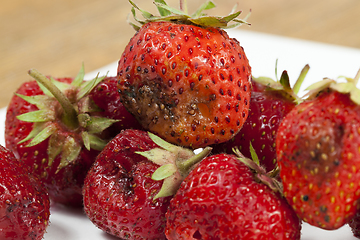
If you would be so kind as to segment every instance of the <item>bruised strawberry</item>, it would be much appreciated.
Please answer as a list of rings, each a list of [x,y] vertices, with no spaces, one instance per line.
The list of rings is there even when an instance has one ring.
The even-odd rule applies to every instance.
[[[213,154],[222,153],[233,153],[233,148],[237,147],[245,157],[251,158],[250,147],[250,142],[260,160],[260,164],[264,166],[269,172],[277,167],[276,156],[276,151],[275,140],[278,127],[284,117],[296,106],[300,99],[297,95],[299,89],[309,69],[307,64],[303,69],[293,88],[290,87],[289,77],[287,71],[283,71],[279,82],[265,77],[253,78],[250,104],[249,115],[242,128],[238,134],[230,140],[221,144],[213,145]]]
[[[185,157],[185,159],[194,155],[192,151],[164,143],[156,137],[140,130],[129,129],[123,131],[110,141],[98,156],[93,166],[86,177],[83,192],[85,212],[89,218],[97,227],[110,234],[125,239],[165,239],[164,229],[166,220],[165,216],[172,193],[168,194],[164,192],[169,190],[165,185],[165,180],[157,180],[154,174],[160,169],[159,165],[149,160],[146,156],[152,157],[159,156],[159,161],[164,161],[165,168],[169,166],[171,158]],[[172,183],[182,176],[175,175],[174,174],[175,178],[168,178]],[[171,151],[166,151],[160,147],[164,145],[166,149],[169,147]]]
[[[85,83],[83,79],[84,73],[83,67],[79,74],[76,78],[59,78],[50,80],[35,70],[31,70],[30,74],[37,80],[26,82],[20,86],[8,105],[5,126],[5,139],[6,145],[16,156],[24,167],[26,167],[39,178],[49,191],[50,198],[54,201],[72,206],[82,206],[82,187],[87,171],[93,163],[96,156],[105,145],[109,139],[102,138],[102,131],[117,121],[92,114],[100,111],[88,97],[89,92],[104,78],[98,78]]]
[[[337,83],[333,80],[326,79],[311,86],[308,99],[294,108],[283,120],[279,127],[276,141],[278,161],[280,168],[280,174],[284,187],[284,195],[297,213],[302,219],[312,225],[325,229],[338,229],[353,218],[358,208],[360,192],[360,154],[359,150],[360,142],[360,90],[355,87],[360,75],[360,71],[355,79],[351,79],[346,83]]]
[[[169,208],[166,214],[167,222],[165,231],[167,239],[171,240],[188,239],[245,239],[283,239],[293,240],[300,239],[301,222],[293,210],[279,192],[275,192],[267,185],[260,181],[259,174],[255,174],[252,170],[234,155],[226,154],[219,154],[204,158],[182,183],[175,196],[171,199]]]
[[[24,167],[17,161],[12,152],[11,152],[0,145],[0,239],[5,240],[38,240],[42,239],[49,223],[50,209],[50,203],[48,194],[37,179],[32,177]]]
[[[165,140],[172,143],[193,148],[203,147],[211,144],[224,142],[233,137],[241,128],[248,115],[250,96],[250,86],[251,68],[243,48],[236,39],[230,38],[221,27],[226,27],[231,20],[241,24],[244,21],[236,19],[240,12],[234,13],[228,17],[220,18],[204,16],[200,11],[213,7],[211,2],[204,6],[191,17],[186,14],[181,15],[172,13],[178,11],[156,1],[162,17],[156,18],[152,16],[140,23],[145,23],[132,38],[125,49],[119,62],[118,69],[119,82],[118,86],[122,102],[127,109],[136,117],[145,129],[157,134]],[[135,8],[139,8],[131,2]]]

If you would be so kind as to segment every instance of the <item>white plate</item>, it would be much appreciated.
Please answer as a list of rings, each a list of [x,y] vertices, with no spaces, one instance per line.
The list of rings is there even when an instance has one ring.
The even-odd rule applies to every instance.
[[[350,77],[354,77],[360,67],[360,50],[351,48],[329,45],[294,39],[253,32],[245,30],[230,30],[229,35],[238,39],[244,48],[247,55],[252,66],[254,76],[262,76],[275,77],[275,63],[278,58],[278,72],[279,78],[282,70],[288,70],[290,80],[296,80],[301,70],[305,64],[310,64],[310,70],[303,85],[302,90],[313,82],[320,80],[325,77],[336,78],[344,75]],[[50,225],[44,238],[46,240],[86,240],[90,239],[103,240],[115,240],[116,238],[109,235],[96,228],[87,218],[81,210],[68,209],[53,203],[51,207]],[[347,225],[337,230],[331,231],[327,231],[316,228],[304,223],[302,231],[302,240],[336,240],[340,239],[345,240],[355,240],[350,229]],[[117,61],[98,70],[86,75],[86,79],[90,79],[100,72],[101,75],[116,75]],[[5,109],[0,109],[0,132],[4,132]],[[3,133],[0,139],[0,144],[4,145]]]

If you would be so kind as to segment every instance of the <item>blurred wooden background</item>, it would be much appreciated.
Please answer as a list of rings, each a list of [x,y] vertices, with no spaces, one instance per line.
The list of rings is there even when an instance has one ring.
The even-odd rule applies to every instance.
[[[118,60],[128,41],[135,32],[125,21],[131,7],[127,0],[35,0],[30,1],[22,0],[2,1],[0,12],[0,108],[7,105],[13,93],[21,83],[30,79],[26,72],[31,68],[35,68],[44,73],[56,77],[75,76],[84,61],[86,72],[91,71]],[[251,10],[252,14],[248,20],[253,26],[242,26],[244,29],[310,40],[353,47],[360,48],[360,0],[303,0],[299,1],[277,0],[213,0],[218,6],[216,10],[211,10],[209,14],[223,15],[229,13],[234,5],[238,3],[238,9],[243,11],[242,18]],[[157,12],[151,0],[133,0],[137,5],[152,12]],[[203,1],[188,1],[189,10],[199,6]],[[178,6],[178,0],[167,0],[168,4],[174,7]]]

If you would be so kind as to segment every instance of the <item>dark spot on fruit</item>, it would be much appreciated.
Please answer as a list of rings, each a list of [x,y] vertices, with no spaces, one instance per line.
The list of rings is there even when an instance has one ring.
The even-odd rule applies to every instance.
[[[215,132],[214,128],[212,128],[210,129],[212,134],[216,133]]]
[[[229,79],[232,83],[233,80],[233,77],[234,76],[230,75],[229,78]]]
[[[248,105],[248,102],[246,98],[244,101],[245,105]]]
[[[130,74],[126,74],[126,79],[130,79],[131,78]]]
[[[133,45],[131,45],[129,50],[132,51],[133,49]]]
[[[231,108],[231,107],[230,103],[227,103],[226,106],[227,110],[230,110]]]
[[[234,129],[230,129],[230,133],[233,134],[235,133]]]
[[[302,198],[303,201],[308,201],[309,199],[308,195],[304,195]]]
[[[139,65],[137,68],[138,73],[139,72],[141,71],[141,67]]]
[[[227,123],[230,123],[230,117],[228,116],[226,116],[225,119]]]
[[[182,27],[181,25],[180,30],[183,31],[184,29],[183,25]]]
[[[238,54],[240,60],[241,58],[242,60],[242,56],[241,53]]]
[[[241,96],[242,95],[238,94],[236,95],[236,99],[240,101],[241,100]]]
[[[225,42],[222,42],[223,47],[226,48],[226,46]]]
[[[188,143],[189,138],[187,135],[185,138],[186,143],[187,141]]]
[[[239,126],[240,125],[240,121],[238,120],[237,119],[236,125]]]
[[[210,97],[210,101],[212,101],[216,100],[216,95],[215,94],[211,94]]]
[[[190,84],[190,89],[193,90],[195,86],[195,84],[196,83],[192,82]]]
[[[201,73],[198,78],[199,81],[201,81],[203,77],[203,75]]]
[[[141,45],[140,44],[142,41],[142,39],[140,39],[137,41],[137,45]]]
[[[324,218],[325,222],[330,222],[330,216],[329,215],[325,215]]]
[[[189,37],[187,36],[184,37],[185,42],[187,42],[189,39]]]
[[[171,58],[172,56],[172,52],[169,52],[167,55],[168,58]]]
[[[209,46],[207,46],[207,49],[208,53],[211,53],[212,51],[211,47]]]
[[[127,66],[125,71],[128,72],[130,70],[130,66]]]
[[[182,94],[183,92],[183,88],[180,88],[179,90],[179,94]]]
[[[143,53],[141,56],[141,60],[144,61],[145,59],[145,55]]]
[[[220,62],[223,67],[225,64],[225,62],[223,58],[222,59],[221,57]]]
[[[168,86],[171,87],[173,85],[173,81],[171,80],[168,81]]]
[[[174,70],[175,69],[177,64],[176,63],[175,61],[173,64],[172,62],[172,69]]]
[[[150,53],[151,51],[151,47],[148,47],[147,49],[147,53]]]
[[[220,77],[223,81],[225,78],[223,74],[224,73],[220,73]]]
[[[150,66],[152,72],[155,72],[156,70],[154,66]]]
[[[239,68],[237,68],[237,73],[240,74],[241,74],[241,72]]]
[[[217,124],[218,122],[218,117],[215,117],[214,120]]]
[[[179,82],[180,80],[180,75],[176,75],[176,81]]]
[[[224,95],[224,90],[221,88],[219,92],[220,92],[221,95]]]
[[[181,49],[181,45],[179,43],[177,46],[177,50],[180,51]]]
[[[158,59],[154,59],[154,64],[157,65],[158,65]]]
[[[229,88],[228,93],[229,94],[227,95],[232,96],[232,92]]]
[[[164,66],[162,69],[162,74],[165,74],[166,72],[166,68]]]
[[[149,72],[147,68],[144,68],[143,72],[144,70],[144,73],[148,73]]]
[[[188,77],[189,75],[189,70],[187,68],[185,71],[185,76]]]
[[[173,137],[175,136],[175,132],[173,131],[169,134]]]
[[[191,48],[190,47],[188,51],[191,56],[193,53],[193,49]]]
[[[164,51],[166,47],[166,44],[164,42],[161,47]]]
[[[220,132],[221,135],[225,135],[225,130],[223,128]]]
[[[191,125],[192,131],[195,131],[196,129],[196,125],[194,124]]]
[[[194,32],[194,31],[193,27],[191,27],[188,29],[192,32]]]

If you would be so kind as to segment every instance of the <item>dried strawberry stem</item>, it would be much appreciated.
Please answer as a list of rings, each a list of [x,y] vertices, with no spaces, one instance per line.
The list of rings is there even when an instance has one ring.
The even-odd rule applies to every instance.
[[[211,147],[205,147],[201,152],[186,160],[182,162],[178,162],[177,165],[177,166],[181,173],[188,173],[192,167],[202,160],[203,159],[208,155],[209,155],[212,149]]]
[[[77,117],[77,113],[74,107],[71,103],[69,99],[53,84],[48,78],[39,72],[35,69],[32,69],[28,72],[30,76],[31,76],[39,83],[43,85],[47,90],[49,90],[58,101],[62,107],[64,111],[63,120],[64,124],[73,129],[77,128],[79,124],[78,121]]]

